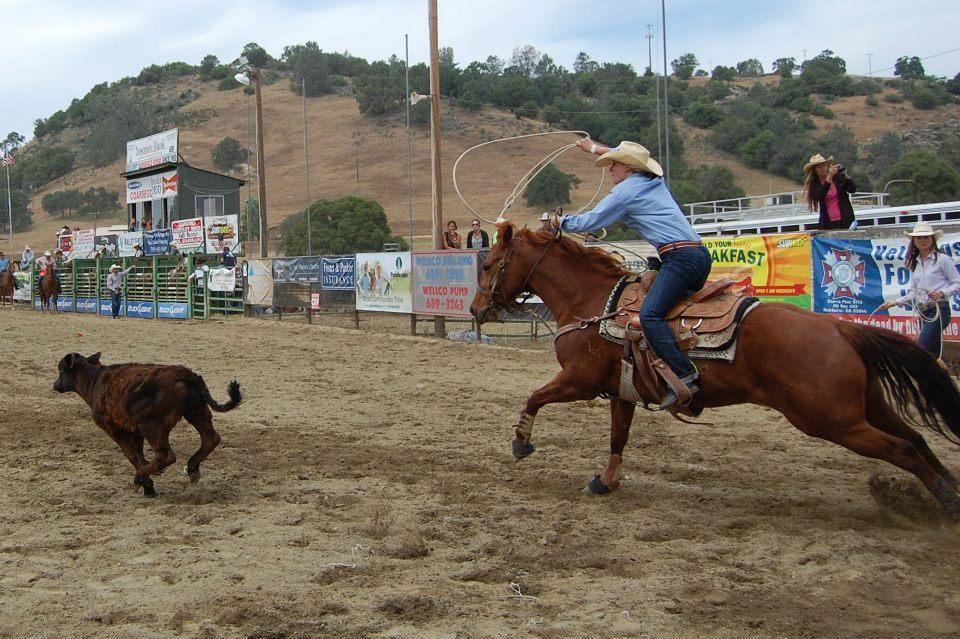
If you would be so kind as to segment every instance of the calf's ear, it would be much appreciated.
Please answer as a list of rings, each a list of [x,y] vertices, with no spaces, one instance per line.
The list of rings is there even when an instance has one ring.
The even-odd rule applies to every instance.
[[[102,352],[98,352],[86,358],[87,362],[90,364],[98,364],[101,358]]]
[[[67,370],[72,369],[75,364],[77,359],[82,357],[75,353],[70,353],[62,358],[58,366],[62,370]]]

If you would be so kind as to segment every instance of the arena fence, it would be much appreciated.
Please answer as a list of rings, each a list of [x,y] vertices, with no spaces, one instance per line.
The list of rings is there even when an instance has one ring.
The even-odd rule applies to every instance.
[[[110,265],[119,264],[123,270],[131,269],[124,278],[120,315],[150,319],[183,319],[219,317],[242,314],[244,284],[240,268],[212,268],[203,272],[202,282],[189,277],[201,256],[191,255],[186,257],[172,256],[159,256],[136,258],[74,259],[56,271],[61,281],[61,290],[57,305],[57,311],[111,315],[111,294],[105,285]],[[35,308],[41,308],[40,275],[35,265],[29,283],[29,298]]]

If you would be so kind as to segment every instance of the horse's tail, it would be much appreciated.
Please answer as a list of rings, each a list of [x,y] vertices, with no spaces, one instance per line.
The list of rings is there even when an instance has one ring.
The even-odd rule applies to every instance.
[[[935,358],[915,341],[900,334],[883,328],[838,321],[837,325],[840,332],[859,354],[871,375],[879,379],[888,397],[905,418],[917,425],[922,425],[941,434],[954,443],[960,444],[960,392],[948,373]],[[910,405],[916,408],[917,417],[907,414],[905,409]]]

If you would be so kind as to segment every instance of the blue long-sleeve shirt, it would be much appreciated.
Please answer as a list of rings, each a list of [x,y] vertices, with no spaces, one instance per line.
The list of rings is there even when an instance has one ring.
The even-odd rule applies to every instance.
[[[562,217],[561,228],[566,231],[585,232],[609,226],[619,221],[623,222],[656,248],[674,242],[701,240],[673,199],[662,178],[652,178],[636,172],[612,188],[610,193],[591,210],[578,215],[570,215]]]

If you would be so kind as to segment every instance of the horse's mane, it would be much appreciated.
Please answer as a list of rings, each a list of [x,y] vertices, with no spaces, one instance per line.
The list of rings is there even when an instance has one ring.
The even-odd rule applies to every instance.
[[[599,272],[605,275],[620,276],[630,274],[619,261],[606,251],[595,247],[587,247],[562,234],[558,242],[558,247],[574,259],[588,264]],[[545,232],[531,230],[527,227],[516,231],[532,244],[542,247],[548,240],[554,238]]]

